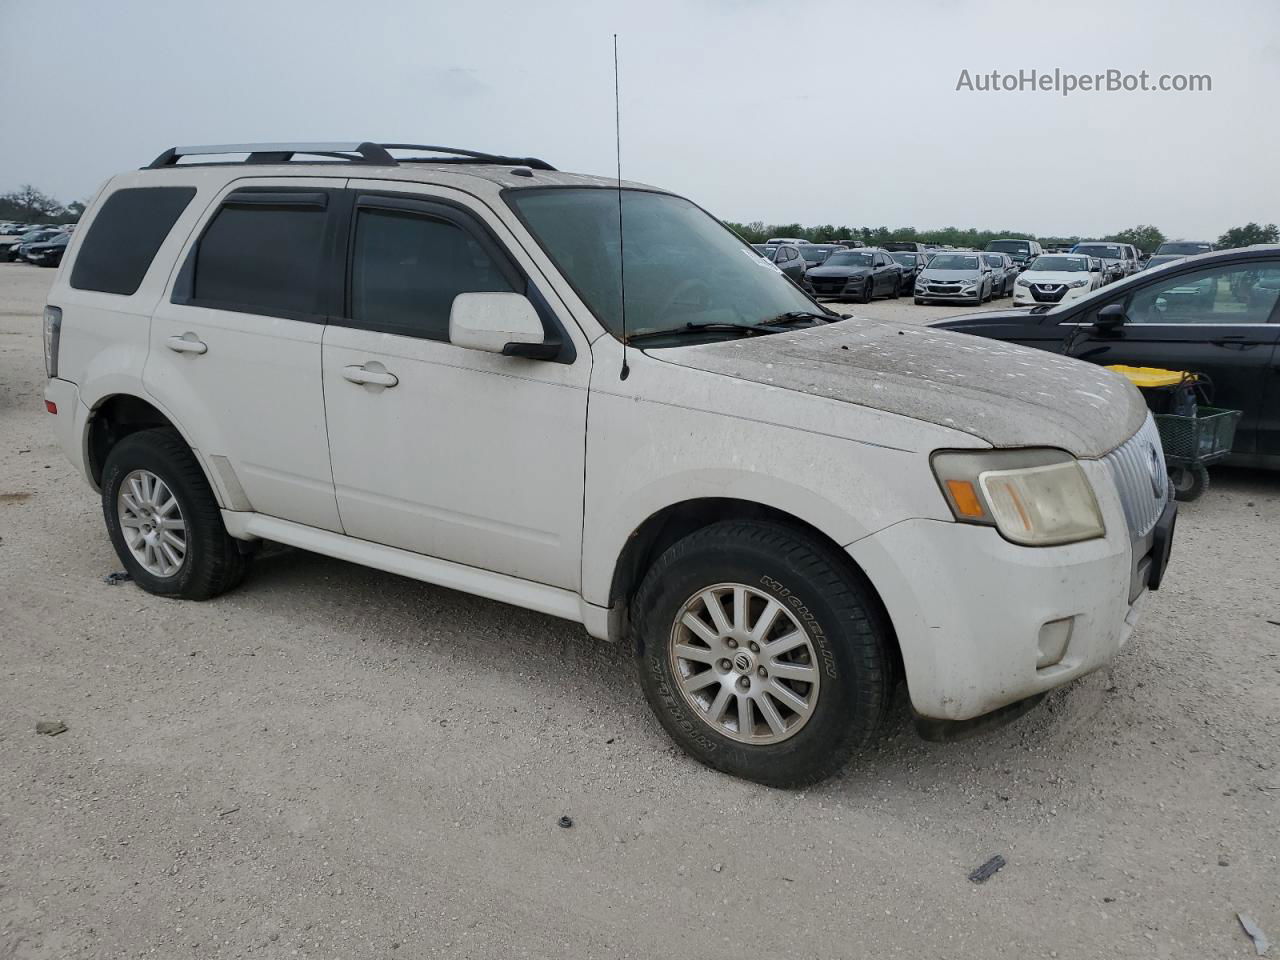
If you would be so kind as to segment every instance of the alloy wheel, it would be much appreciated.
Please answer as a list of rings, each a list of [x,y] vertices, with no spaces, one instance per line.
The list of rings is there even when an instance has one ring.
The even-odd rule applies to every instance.
[[[682,695],[699,718],[718,733],[733,740],[754,745],[778,743],[796,734],[813,715],[819,693],[820,679],[816,653],[809,636],[789,610],[771,596],[745,584],[721,583],[701,590],[686,601],[677,612],[670,635],[669,652],[672,670]]]
[[[176,497],[164,480],[149,470],[138,469],[129,473],[121,483],[117,495],[117,513],[124,541],[132,555],[148,574],[161,578],[171,578],[181,570],[187,556],[187,534],[185,521]]]

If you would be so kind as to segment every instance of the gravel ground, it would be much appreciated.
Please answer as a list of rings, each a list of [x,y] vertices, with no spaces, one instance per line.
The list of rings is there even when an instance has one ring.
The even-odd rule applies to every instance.
[[[714,774],[675,751],[645,708],[624,650],[594,642],[569,623],[297,551],[264,556],[241,589],[207,604],[165,601],[101,578],[117,569],[95,497],[54,448],[43,407],[39,313],[53,271],[0,263],[0,939],[3,959],[115,957],[857,957],[1251,957],[1254,952],[1234,916],[1241,910],[1280,940],[1280,475],[1219,469],[1210,497],[1183,510],[1170,574],[1114,668],[1082,679],[1015,724],[962,743],[938,746],[917,740],[901,696],[886,734],[838,779],[803,793],[774,791]],[[965,875],[996,853],[1009,864],[981,887]],[[868,315],[927,314],[907,301],[857,307]],[[35,733],[38,720],[64,721],[69,730],[54,737]]]

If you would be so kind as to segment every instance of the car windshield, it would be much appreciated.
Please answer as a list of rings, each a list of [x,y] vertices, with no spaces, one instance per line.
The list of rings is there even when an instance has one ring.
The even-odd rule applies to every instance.
[[[622,338],[621,277],[625,266],[626,335],[681,328],[688,323],[762,324],[789,312],[820,313],[823,309],[774,268],[763,264],[750,247],[696,205],[677,196],[638,190],[622,190],[623,264],[619,262],[619,199],[617,190],[589,188],[512,189],[504,196],[598,320],[616,337]]]
[[[1168,242],[1160,245],[1156,251],[1156,255],[1176,254],[1181,255],[1193,255],[1212,251],[1212,245],[1206,242]]]
[[[938,254],[929,261],[929,270],[975,270],[979,268],[978,256],[974,255]]]
[[[808,263],[815,264],[821,263],[826,260],[831,252],[830,248],[823,247],[812,245],[807,245],[799,248],[801,255]]]
[[[1088,260],[1084,257],[1052,255],[1037,257],[1031,265],[1030,269],[1034,271],[1073,272],[1089,272]]]
[[[1003,265],[1003,261],[1001,255],[997,254],[984,255],[984,258],[988,264],[994,267]]]
[[[872,266],[873,257],[871,253],[839,252],[833,254],[824,262],[823,266],[844,266],[861,267]]]
[[[1184,255],[1160,255],[1151,257],[1147,265],[1148,269],[1184,259]]]
[[[898,252],[892,254],[893,259],[900,264],[907,266],[914,266],[916,262],[917,254]]]
[[[1029,251],[1029,245],[1028,241],[1008,240],[991,241],[987,246],[988,251],[1007,253],[1025,253]]]
[[[1102,258],[1115,259],[1120,259],[1122,255],[1119,247],[1115,245],[1101,244],[1080,244],[1075,247],[1073,252]]]

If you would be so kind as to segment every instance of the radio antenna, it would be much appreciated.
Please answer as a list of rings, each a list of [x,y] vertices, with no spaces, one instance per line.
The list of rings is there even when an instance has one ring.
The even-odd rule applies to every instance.
[[[615,145],[616,155],[619,258],[620,278],[620,316],[622,351],[622,363],[620,373],[620,380],[626,380],[630,373],[627,358],[625,271],[623,216],[623,198],[621,174],[620,121],[620,107],[618,67],[617,33],[613,37],[613,49],[615,84]]]

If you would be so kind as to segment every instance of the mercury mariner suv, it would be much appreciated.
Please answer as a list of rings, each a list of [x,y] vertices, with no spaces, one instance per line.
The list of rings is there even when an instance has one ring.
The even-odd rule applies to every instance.
[[[832,773],[874,733],[900,680],[923,729],[934,734],[1018,712],[1041,695],[1107,663],[1127,640],[1141,604],[1165,571],[1174,522],[1158,436],[1140,396],[1125,380],[1093,365],[976,337],[832,315],[695,203],[657,188],[559,171],[535,158],[368,142],[177,147],[102,187],[71,240],[44,313],[49,418],[63,449],[101,497],[108,536],[137,585],[154,594],[203,601],[236,586],[261,540],[281,543],[551,614],[633,649],[643,691],[666,730],[689,753],[715,768],[771,785],[799,785]]]

